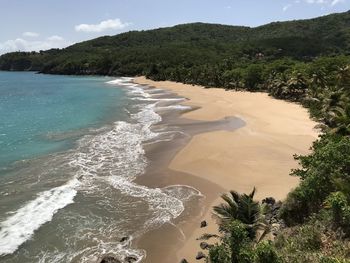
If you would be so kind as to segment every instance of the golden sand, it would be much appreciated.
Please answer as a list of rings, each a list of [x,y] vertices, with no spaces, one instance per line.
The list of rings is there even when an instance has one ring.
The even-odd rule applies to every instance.
[[[237,116],[246,122],[246,126],[234,131],[218,131],[198,134],[194,136],[190,142],[178,153],[169,165],[170,169],[187,173],[210,181],[220,186],[227,191],[233,189],[239,192],[250,192],[255,185],[257,189],[257,198],[261,199],[270,196],[280,199],[285,198],[288,192],[298,184],[298,179],[289,175],[291,169],[296,168],[297,164],[293,157],[294,154],[307,154],[312,143],[316,140],[319,133],[314,127],[318,124],[311,120],[306,109],[297,104],[275,99],[263,93],[238,92],[215,88],[206,89],[202,87],[189,85],[167,81],[155,82],[139,76],[135,82],[169,90],[189,100],[185,104],[199,107],[199,109],[184,114],[183,117],[190,119],[209,121],[221,119],[227,116]],[[179,263],[181,258],[187,258],[191,263],[199,250],[199,242],[195,239],[205,232],[217,231],[211,215],[211,208],[201,217],[209,222],[208,228],[201,229],[196,227],[179,248],[177,254]],[[208,204],[208,208],[219,202],[221,193],[217,193],[218,198],[214,203]]]

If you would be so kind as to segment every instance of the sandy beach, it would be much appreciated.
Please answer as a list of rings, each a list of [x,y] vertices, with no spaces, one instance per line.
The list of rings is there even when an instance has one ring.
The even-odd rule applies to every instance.
[[[307,110],[296,104],[270,98],[266,93],[255,93],[231,91],[216,88],[206,89],[202,87],[166,81],[156,82],[140,77],[133,80],[137,83],[169,90],[189,100],[182,104],[199,108],[182,115],[183,118],[199,121],[215,121],[230,117],[237,117],[245,122],[245,126],[232,131],[226,130],[218,130],[200,133],[193,136],[174,156],[167,167],[172,171],[191,176],[193,182],[198,181],[191,186],[198,187],[203,194],[211,196],[203,200],[203,211],[182,226],[184,237],[171,248],[177,260],[173,259],[168,262],[179,262],[184,257],[190,262],[203,262],[195,260],[195,255],[200,251],[198,237],[207,232],[216,232],[216,226],[213,220],[211,207],[220,201],[220,195],[224,192],[233,189],[239,192],[249,192],[255,186],[257,190],[257,198],[261,199],[270,196],[280,200],[285,198],[288,192],[298,184],[299,179],[289,176],[290,169],[298,167],[293,157],[294,154],[307,154],[312,143],[318,136],[318,132],[314,127],[318,124],[309,118]],[[209,225],[205,228],[200,228],[198,223],[202,220],[206,220]],[[161,242],[155,237],[158,235],[153,235],[154,239],[152,242]],[[159,258],[160,262],[166,262]]]

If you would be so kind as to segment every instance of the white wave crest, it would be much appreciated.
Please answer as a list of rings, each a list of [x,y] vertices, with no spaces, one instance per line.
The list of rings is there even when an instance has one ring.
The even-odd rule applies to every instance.
[[[175,197],[184,202],[189,200],[193,197],[198,196],[203,197],[202,193],[200,191],[193,187],[185,185],[172,185],[165,187],[162,189],[164,193],[168,194],[167,195]]]
[[[4,221],[0,223],[0,255],[10,254],[17,250],[20,245],[32,237],[33,233],[42,225],[52,220],[52,218],[57,211],[74,202],[73,200],[77,192],[75,188],[79,184],[78,180],[74,179],[66,184],[38,194],[37,198],[27,203],[15,212],[15,214],[9,217]]]
[[[179,199],[165,193],[159,188],[152,189],[145,186],[135,184],[135,183],[127,181],[123,178],[118,176],[112,176],[107,179],[110,184],[115,188],[120,190],[123,194],[135,197],[141,198],[144,200],[146,200],[149,205],[149,209],[157,213],[157,217],[153,218],[151,222],[146,222],[146,226],[157,225],[167,222],[177,217],[184,211],[184,207],[183,202]]]
[[[143,98],[133,98],[134,100],[145,101],[151,101],[149,102],[153,101],[160,102],[158,101],[174,102],[178,102],[185,101],[185,98],[153,98],[145,97],[147,98],[141,97]]]
[[[191,110],[192,108],[193,107],[189,106],[177,104],[177,105],[162,106],[156,107],[155,111],[160,111],[177,110],[183,111],[186,110]]]
[[[132,78],[124,77],[120,77],[120,78],[106,82],[107,84],[116,85],[128,85],[128,86],[132,84],[131,81],[134,79]]]

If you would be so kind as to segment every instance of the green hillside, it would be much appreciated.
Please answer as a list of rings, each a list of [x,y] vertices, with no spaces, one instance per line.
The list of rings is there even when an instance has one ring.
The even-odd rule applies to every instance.
[[[159,78],[175,79],[169,73],[175,74],[176,70],[182,70],[188,68],[197,68],[200,72],[205,67],[211,67],[225,63],[225,69],[232,69],[239,63],[245,63],[263,59],[268,61],[286,57],[298,60],[308,61],[317,56],[327,55],[347,54],[349,50],[350,36],[350,13],[346,12],[313,19],[285,22],[278,22],[254,28],[199,23],[179,25],[174,27],[143,31],[134,31],[113,36],[102,37],[76,44],[62,50],[54,49],[37,53],[18,52],[6,54],[0,57],[0,70],[30,70],[58,74],[89,74],[112,75],[125,75],[129,76],[146,74]]]

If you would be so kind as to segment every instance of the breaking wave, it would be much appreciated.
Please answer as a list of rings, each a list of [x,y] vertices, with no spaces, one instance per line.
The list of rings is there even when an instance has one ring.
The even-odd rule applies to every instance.
[[[73,203],[76,196],[80,191],[87,193],[98,191],[99,182],[106,182],[125,196],[140,198],[148,204],[148,208],[154,216],[145,223],[145,229],[159,226],[179,216],[184,211],[184,202],[193,196],[201,195],[197,190],[187,186],[170,186],[162,189],[156,188],[151,188],[133,183],[134,179],[145,171],[147,163],[143,146],[146,142],[158,140],[163,133],[168,133],[168,131],[153,131],[152,126],[162,121],[162,117],[157,112],[165,110],[188,110],[190,106],[176,105],[157,106],[158,102],[179,102],[185,100],[181,98],[154,98],[152,94],[157,94],[162,90],[156,89],[150,89],[131,83],[132,78],[121,78],[108,82],[108,84],[125,87],[132,99],[139,101],[138,110],[130,113],[130,121],[116,121],[110,129],[101,129],[101,133],[90,135],[86,135],[79,140],[75,149],[68,151],[64,158],[66,160],[62,165],[69,166],[72,172],[72,179],[60,186],[38,193],[36,198],[26,203],[0,223],[0,256],[14,253],[23,243],[32,238],[36,231],[44,224],[50,222],[56,213]],[[137,250],[131,250],[120,244],[113,244],[120,253],[116,254],[126,255],[131,253],[140,260],[145,255]],[[49,253],[41,255],[40,262],[53,262],[53,257]],[[63,257],[59,251],[55,256],[58,262],[64,262]],[[98,251],[100,253],[106,252],[101,241]]]

